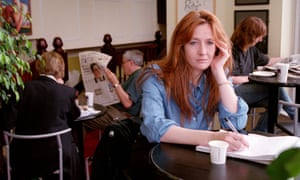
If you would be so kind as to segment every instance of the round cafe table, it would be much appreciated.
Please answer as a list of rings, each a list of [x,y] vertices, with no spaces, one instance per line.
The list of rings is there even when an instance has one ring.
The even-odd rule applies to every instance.
[[[292,78],[288,78],[286,82],[279,82],[276,76],[270,77],[250,76],[249,77],[249,81],[253,83],[262,84],[266,86],[266,89],[267,87],[269,91],[268,102],[268,132],[270,133],[274,133],[274,126],[277,125],[278,113],[279,89],[279,87],[291,87],[296,88],[296,97],[295,102],[299,104],[300,102],[300,79]],[[300,119],[300,111],[298,111],[298,122]]]
[[[266,171],[266,165],[239,159],[229,158],[227,157],[226,165],[215,165],[210,163],[210,155],[206,153],[195,151],[195,146],[182,145],[174,144],[160,143],[153,147],[150,153],[150,160],[158,179],[176,179],[197,180],[201,179],[210,180],[233,180],[237,179],[246,180],[259,180],[270,179]]]

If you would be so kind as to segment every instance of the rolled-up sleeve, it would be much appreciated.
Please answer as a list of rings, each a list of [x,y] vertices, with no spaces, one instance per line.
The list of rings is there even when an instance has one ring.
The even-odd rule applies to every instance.
[[[248,115],[247,117],[248,108],[249,110],[247,103],[240,97],[238,97],[238,110],[236,113],[232,113],[227,110],[222,104],[221,102],[219,105],[219,118],[221,127],[224,128],[229,129],[229,128],[225,122],[224,118],[225,120],[226,116],[238,130],[244,129],[246,127],[247,123]]]

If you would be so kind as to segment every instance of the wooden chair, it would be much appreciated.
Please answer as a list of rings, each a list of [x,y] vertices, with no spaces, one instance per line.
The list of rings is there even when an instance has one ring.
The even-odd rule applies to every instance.
[[[265,107],[258,103],[257,104],[249,105],[248,118],[249,116],[248,120],[250,120],[251,127],[250,125],[251,130],[255,129],[257,122],[257,121],[261,115],[261,113],[259,109],[261,108],[265,109]]]
[[[257,122],[256,123],[257,116],[260,114],[256,111],[258,110],[256,108],[258,107],[248,107],[250,108],[248,113],[248,117],[251,117],[251,130],[253,130],[254,129]]]
[[[39,38],[36,43],[37,55],[41,55],[45,52],[47,52],[48,44],[45,38]]]
[[[65,66],[65,75],[63,79],[64,81],[65,82],[69,80],[69,76],[68,63],[68,55],[66,51],[64,50],[62,46],[63,46],[63,42],[61,38],[61,37],[56,36],[58,37],[54,37],[53,42],[52,44],[54,49],[52,50],[58,53],[63,57]]]
[[[59,131],[50,133],[31,135],[24,135],[12,133],[7,131],[3,131],[5,142],[6,143],[7,157],[6,163],[7,165],[7,179],[9,180],[11,179],[11,175],[10,156],[10,142],[13,138],[20,139],[28,140],[29,139],[42,139],[52,137],[56,137],[57,140],[59,156],[58,155],[59,167],[59,179],[62,180],[63,180],[63,149],[61,139],[61,135],[67,133],[71,131],[71,129],[70,128]]]
[[[115,47],[111,44],[112,40],[112,38],[110,34],[105,34],[103,38],[104,45],[102,46],[100,50],[101,52],[109,55],[113,57],[112,58],[110,62],[108,63],[107,67],[114,73],[118,72],[117,71],[116,69],[119,65],[116,58],[116,51]]]

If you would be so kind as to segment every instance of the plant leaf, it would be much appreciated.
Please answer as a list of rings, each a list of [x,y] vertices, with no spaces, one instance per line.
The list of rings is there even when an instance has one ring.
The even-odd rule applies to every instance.
[[[291,148],[289,149],[284,151],[273,161],[271,163],[267,168],[267,172],[268,174],[272,180],[280,180],[287,179],[291,177],[296,177],[300,172],[300,148]]]
[[[32,50],[32,43],[28,39],[25,34],[19,34],[17,30],[2,16],[0,16],[0,77],[0,102],[8,103],[11,97],[16,98],[18,101],[20,96],[18,91],[22,88],[24,88],[24,84],[22,78],[23,73],[27,72],[31,73],[29,63],[25,60],[31,58],[32,60],[35,59],[34,50]],[[8,2],[5,0],[0,2],[1,6],[0,7],[0,14],[3,14],[3,9]],[[25,18],[31,19],[28,13]]]

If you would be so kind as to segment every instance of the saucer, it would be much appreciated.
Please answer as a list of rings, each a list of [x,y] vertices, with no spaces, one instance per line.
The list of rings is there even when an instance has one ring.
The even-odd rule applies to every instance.
[[[264,77],[271,77],[276,75],[276,73],[275,72],[267,71],[255,71],[249,74],[253,76]]]

